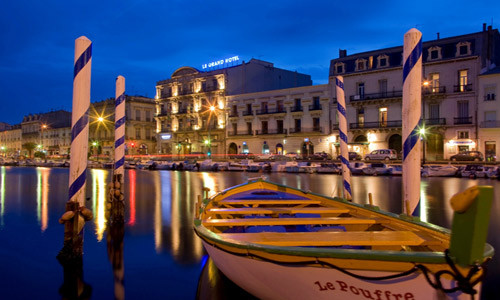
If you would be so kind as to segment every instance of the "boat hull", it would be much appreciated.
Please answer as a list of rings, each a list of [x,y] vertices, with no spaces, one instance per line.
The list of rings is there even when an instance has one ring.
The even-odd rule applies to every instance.
[[[359,279],[343,273],[333,268],[307,265],[303,266],[280,264],[262,260],[248,256],[235,255],[213,246],[203,241],[204,246],[217,267],[236,284],[260,299],[371,299],[375,300],[396,299],[423,299],[427,300],[434,299],[471,299],[470,295],[459,293],[445,294],[431,287],[421,272],[417,272],[410,275],[390,280],[384,280],[380,281]],[[359,270],[346,270],[355,274],[364,276],[377,277],[400,273],[396,272],[365,271]],[[443,280],[445,286],[449,286],[449,281]],[[480,292],[480,283],[474,287]],[[479,299],[478,293],[474,299]],[[370,264],[370,260],[365,263]]]

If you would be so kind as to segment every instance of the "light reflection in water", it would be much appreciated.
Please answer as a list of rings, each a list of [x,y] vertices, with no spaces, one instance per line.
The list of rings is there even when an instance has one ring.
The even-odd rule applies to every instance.
[[[5,166],[1,166],[3,167],[0,167],[0,211],[0,226],[3,226],[4,224],[3,215],[4,217],[5,209],[5,175],[6,177],[5,170]]]
[[[203,174],[202,172],[203,186],[208,188],[210,189],[209,194],[210,197],[216,193],[215,189],[216,189],[215,181],[214,179],[209,173],[205,172]]]
[[[132,169],[129,173],[129,179],[130,191],[129,195],[130,203],[130,219],[128,223],[128,224],[133,226],[135,224],[136,220],[136,171]]]
[[[50,168],[38,167],[40,168],[36,168],[37,176],[37,220],[41,227],[41,231],[43,232],[47,229],[48,225],[48,192],[49,186],[48,182],[50,173]]]
[[[426,222],[427,222],[428,218],[427,217],[428,210],[427,195],[427,189],[428,183],[425,181],[421,181],[420,188],[420,217],[421,221]]]
[[[94,216],[95,223],[96,229],[97,240],[101,241],[103,237],[103,234],[106,228],[105,206],[106,200],[106,180],[107,171],[103,170],[96,169],[92,169],[91,172],[93,182],[92,187],[92,196]]]
[[[183,184],[183,180],[181,177],[181,175],[185,174],[178,171],[174,173],[175,178],[175,182],[171,182],[172,188],[172,198],[168,199],[163,198],[163,201],[170,201],[171,205],[170,218],[170,231],[169,233],[171,238],[170,242],[171,242],[172,255],[175,257],[179,254],[180,244],[180,224],[181,226],[180,218],[180,214],[183,212],[179,209],[181,208],[180,202],[182,198],[181,191],[184,191]],[[162,185],[170,184],[162,181]],[[168,226],[168,224],[162,223],[164,224]]]

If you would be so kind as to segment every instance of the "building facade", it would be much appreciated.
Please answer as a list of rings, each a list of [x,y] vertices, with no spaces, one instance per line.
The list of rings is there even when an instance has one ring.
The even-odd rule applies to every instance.
[[[479,102],[481,95],[479,81],[480,75],[500,63],[500,39],[498,30],[484,27],[482,32],[424,42],[422,57],[423,66],[422,109],[422,118],[425,122],[426,133],[423,138],[426,145],[424,155],[429,160],[438,160],[447,159],[452,155],[462,151],[480,149],[478,110],[483,101]],[[331,60],[329,83],[335,86],[335,76],[343,76],[346,99],[348,127],[348,140],[352,150],[365,154],[374,149],[387,148],[394,149],[400,152],[402,148],[402,81],[403,47],[393,47],[346,56],[346,50],[340,50],[339,58]]]
[[[21,154],[22,144],[22,133],[21,126],[19,123],[18,125],[6,126],[5,125],[4,130],[0,131],[0,154],[5,157],[19,156]]]
[[[484,154],[487,161],[490,161],[500,159],[500,105],[498,97],[500,86],[500,66],[499,66],[484,73],[479,76],[478,114],[479,132],[478,150]]]
[[[322,85],[308,86],[237,95],[227,97],[227,109],[228,117],[226,147],[228,154],[250,153],[257,154],[279,154],[296,153],[303,156],[307,156],[316,152],[332,153],[331,145],[329,138],[331,123],[332,102],[329,84]]]
[[[311,76],[277,68],[271,63],[259,60],[253,59],[247,63],[218,70],[203,72],[191,67],[182,67],[176,70],[169,79],[157,82],[156,95],[157,148],[159,153],[175,155],[182,155],[195,153],[226,154],[227,150],[225,140],[227,119],[226,106],[227,96],[270,90],[311,85]]]
[[[150,98],[139,96],[130,96],[126,95],[125,102],[125,155],[144,155],[151,154],[156,152],[155,132],[156,124],[154,119],[155,107],[155,100]],[[91,155],[109,157],[114,153],[114,145],[115,99],[111,98],[106,100],[92,103],[89,114],[89,150]]]

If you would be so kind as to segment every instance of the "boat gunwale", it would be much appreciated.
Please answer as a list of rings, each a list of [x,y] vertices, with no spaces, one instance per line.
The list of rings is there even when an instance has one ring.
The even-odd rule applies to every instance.
[[[436,264],[446,263],[445,253],[436,251],[420,252],[385,250],[350,249],[315,247],[289,246],[282,246],[266,245],[247,242],[224,238],[204,226],[201,219],[194,219],[194,229],[198,236],[213,246],[222,245],[250,251],[260,251],[272,254],[311,257],[369,260],[380,260],[398,262],[429,263]],[[300,193],[313,195],[328,200],[363,209],[408,223],[411,225],[423,227],[440,233],[449,235],[451,231],[438,225],[423,222],[417,219],[403,215],[398,215],[390,212],[379,210],[378,207],[354,203],[337,197],[334,198],[320,194],[311,192],[306,192],[302,190],[261,179],[256,179],[231,187],[215,194],[203,201],[203,208],[210,202],[217,197],[223,195],[232,190],[256,183],[261,182],[293,190]],[[494,248],[486,242],[483,254],[483,260],[494,255]],[[230,252],[225,249],[217,246],[225,252]]]

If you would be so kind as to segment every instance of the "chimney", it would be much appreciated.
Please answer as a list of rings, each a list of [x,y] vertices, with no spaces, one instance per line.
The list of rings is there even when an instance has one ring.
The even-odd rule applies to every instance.
[[[441,33],[437,32],[437,40],[441,39],[440,38],[440,34]]]
[[[339,58],[343,58],[347,56],[347,50],[345,49],[339,49]]]
[[[492,31],[492,26],[490,26],[492,25],[488,26],[488,31]]]
[[[484,23],[483,24],[483,32],[486,31],[486,25],[488,24]]]

